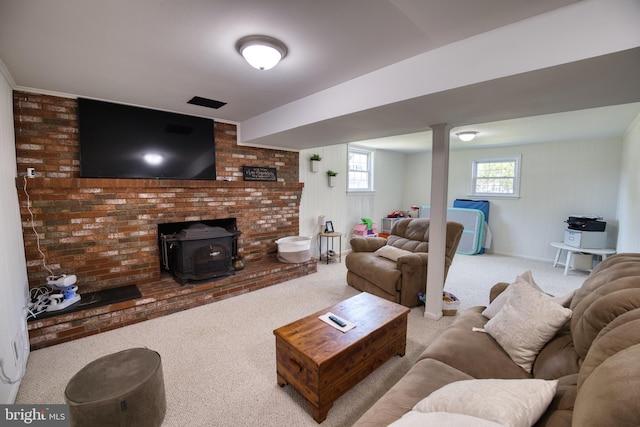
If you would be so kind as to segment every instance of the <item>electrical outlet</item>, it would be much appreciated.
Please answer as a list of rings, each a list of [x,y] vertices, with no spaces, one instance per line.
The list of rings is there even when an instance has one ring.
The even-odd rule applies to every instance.
[[[29,178],[34,178],[35,176],[35,169],[31,167],[27,168],[26,176]]]

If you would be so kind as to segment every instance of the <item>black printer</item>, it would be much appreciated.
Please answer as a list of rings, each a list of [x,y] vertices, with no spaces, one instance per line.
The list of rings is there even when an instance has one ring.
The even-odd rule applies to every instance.
[[[606,221],[601,221],[602,217],[592,216],[569,216],[567,220],[565,221],[568,225],[568,229],[574,230],[587,231],[598,231],[600,232],[605,231],[606,225]]]

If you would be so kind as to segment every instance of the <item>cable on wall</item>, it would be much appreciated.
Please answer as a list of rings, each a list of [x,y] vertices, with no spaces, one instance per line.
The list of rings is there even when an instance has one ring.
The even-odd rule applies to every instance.
[[[24,309],[26,313],[26,319],[34,318],[47,309],[49,302],[49,296],[52,290],[49,286],[41,286],[39,287],[29,289],[30,297],[27,305]],[[27,209],[30,215],[30,225],[36,237],[37,249],[41,256],[42,256],[43,268],[47,270],[51,276],[55,276],[53,272],[46,264],[46,256],[41,249],[40,242],[40,236],[35,227],[34,215],[31,209],[30,195],[27,190],[27,174],[24,177],[24,185],[23,189],[26,196],[27,204]],[[9,384],[13,384],[10,381]]]
[[[25,174],[24,179],[24,185],[23,190],[26,196],[27,202],[27,209],[30,215],[30,224],[33,231],[36,237],[37,248],[39,253],[42,257],[43,264],[43,268],[49,272],[51,276],[55,276],[54,275],[53,271],[47,266],[46,261],[46,256],[41,249],[40,244],[40,236],[35,227],[34,215],[31,209],[30,197],[27,188],[27,177]]]

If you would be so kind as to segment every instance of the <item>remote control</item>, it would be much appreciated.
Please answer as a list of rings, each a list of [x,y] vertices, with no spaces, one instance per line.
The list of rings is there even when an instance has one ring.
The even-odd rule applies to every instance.
[[[339,319],[335,316],[331,315],[330,317],[329,315],[329,319],[335,323],[342,327],[345,327],[346,325],[346,323]]]

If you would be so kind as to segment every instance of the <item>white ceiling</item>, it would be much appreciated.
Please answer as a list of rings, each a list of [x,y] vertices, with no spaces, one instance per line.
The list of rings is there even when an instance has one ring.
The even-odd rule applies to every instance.
[[[640,42],[633,41],[600,48],[602,55],[571,51],[585,61],[555,61],[553,67],[522,66],[537,71],[508,73],[502,77],[420,93],[383,105],[374,98],[384,87],[369,87],[359,93],[363,104],[353,111],[321,115],[354,101],[339,89],[349,82],[386,72],[389,67],[492,31],[531,23],[534,18],[552,16],[559,10],[560,26],[579,25],[570,18],[572,13],[618,7],[626,10],[619,28],[638,28],[640,4],[637,0],[279,0],[27,0],[0,0],[0,71],[7,75],[15,89],[93,98],[213,118],[240,124],[241,142],[294,150],[386,136],[413,135],[443,121],[481,131],[477,143],[517,143],[580,137],[576,132],[605,137],[622,134],[640,111]],[[235,41],[249,34],[264,34],[281,39],[290,52],[273,70],[259,71],[249,67],[235,50]],[[316,118],[291,125],[277,115],[326,91],[339,94],[316,112]],[[453,76],[487,60],[479,56],[437,65]],[[217,110],[185,104],[193,95],[228,102]],[[586,117],[578,113],[550,115],[583,109]],[[599,107],[632,103],[612,110]],[[533,121],[514,120],[535,115]],[[269,119],[268,125],[259,125],[262,118]],[[393,139],[396,149],[405,145]]]
[[[640,112],[640,102],[620,105],[514,119],[470,125],[452,129],[450,143],[451,149],[459,149],[522,144],[577,140],[588,140],[620,138]],[[414,133],[374,139],[358,141],[357,145],[378,149],[390,150],[409,154],[431,150],[431,131],[423,131]],[[455,134],[463,131],[475,131],[480,132],[472,142],[464,142],[458,139]]]

